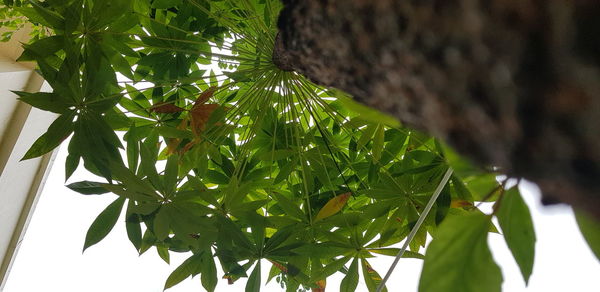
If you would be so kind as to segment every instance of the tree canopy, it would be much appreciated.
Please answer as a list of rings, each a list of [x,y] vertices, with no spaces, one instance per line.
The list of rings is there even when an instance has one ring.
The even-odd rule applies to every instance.
[[[424,220],[403,256],[425,260],[419,291],[500,291],[502,276],[487,247],[487,234],[498,231],[491,221],[495,216],[526,281],[532,272],[535,236],[529,211],[515,186],[507,190],[506,181],[499,182],[493,168],[477,169],[438,140],[405,127],[392,118],[354,102],[350,96],[336,89],[319,87],[298,73],[282,70],[273,61],[273,49],[277,36],[277,19],[282,3],[274,0],[72,0],[20,1],[4,0],[11,13],[25,16],[36,28],[36,37],[26,45],[20,61],[36,61],[40,73],[54,90],[50,93],[16,92],[24,103],[59,115],[23,158],[35,158],[51,151],[68,139],[67,180],[79,166],[98,176],[98,181],[71,182],[67,187],[84,195],[99,195],[111,192],[119,196],[95,219],[86,236],[84,250],[98,243],[109,233],[124,211],[128,238],[140,255],[153,247],[168,264],[170,252],[189,253],[189,258],[166,278],[165,289],[198,274],[206,291],[213,291],[220,276],[233,284],[239,277],[248,277],[246,291],[259,291],[262,283],[261,269],[270,268],[269,279],[275,278],[288,291],[307,290],[324,291],[327,278],[336,272],[345,274],[339,291],[355,291],[361,274],[369,291],[377,290],[384,267],[372,267],[368,260],[376,255],[395,256],[420,217]],[[453,171],[428,215],[422,212],[450,167]],[[494,202],[494,214],[486,215],[477,208],[478,202]],[[426,254],[422,252],[429,234],[434,238]],[[261,260],[269,260],[271,267],[261,266]]]

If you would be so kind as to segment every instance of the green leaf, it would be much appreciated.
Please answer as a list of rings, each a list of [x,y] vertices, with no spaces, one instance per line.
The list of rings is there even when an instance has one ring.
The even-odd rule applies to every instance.
[[[582,211],[577,210],[575,213],[575,217],[580,230],[588,245],[595,255],[600,261],[600,222],[593,217]]]
[[[41,156],[51,151],[60,145],[60,143],[66,139],[73,131],[73,123],[74,113],[68,113],[57,118],[49,127],[46,133],[36,140],[29,150],[27,151],[22,160],[30,159]]]
[[[187,259],[171,273],[167,279],[165,284],[164,289],[165,290],[174,286],[194,274],[196,274],[201,271],[202,265],[202,253],[198,254],[195,254]]]
[[[156,168],[156,162],[152,153],[152,152],[146,144],[147,143],[142,143],[140,148],[141,160],[141,170],[146,177],[147,177],[149,181],[154,187],[158,189],[162,189],[162,185]]]
[[[260,292],[261,282],[261,263],[259,259],[253,271],[248,279],[245,290],[245,292]]]
[[[112,184],[101,184],[102,187],[117,195],[131,200],[140,201],[146,201],[151,200],[154,198],[152,196],[146,195],[147,194],[137,192],[130,189],[124,189],[123,186]]]
[[[109,191],[102,186],[102,183],[90,181],[82,181],[78,182],[67,185],[68,188],[76,192],[87,195],[100,194],[108,193]]]
[[[376,163],[380,160],[382,154],[384,143],[385,131],[384,126],[380,124],[380,125],[377,126],[373,140],[373,149],[372,147],[373,162]]]
[[[110,204],[106,209],[102,211],[99,215],[93,222],[87,232],[84,245],[83,252],[89,247],[99,242],[106,237],[112,229],[116,223],[118,219],[126,198],[120,197]]]
[[[104,98],[97,100],[92,101],[94,102],[89,102],[85,104],[87,108],[87,109],[97,111],[95,112],[103,113],[113,108],[119,102],[122,97],[121,95],[109,98]]]
[[[364,131],[363,131],[361,136],[357,142],[357,148],[360,152],[365,147],[372,138],[374,134],[378,127],[375,125],[369,124]]]
[[[172,194],[177,187],[178,170],[179,156],[174,154],[168,158],[165,170],[164,181],[165,190],[167,194]]]
[[[208,170],[205,175],[205,178],[209,181],[216,184],[228,184],[230,179],[228,177],[221,173],[217,171],[213,170]]]
[[[359,279],[358,270],[358,258],[354,258],[354,259],[351,264],[346,275],[341,282],[340,289],[341,292],[352,292],[356,291],[356,288],[358,284]]]
[[[181,4],[182,0],[157,0],[152,3],[152,7],[154,8],[161,9],[165,9],[169,8],[174,7]]]
[[[350,256],[346,256],[335,260],[328,264],[323,268],[321,272],[315,275],[314,273],[312,277],[311,278],[311,282],[315,282],[319,280],[325,279],[331,275],[343,269],[344,269],[345,264],[352,258]]]
[[[401,126],[397,119],[391,116],[361,104],[353,100],[346,94],[338,90],[329,90],[333,93],[333,96],[337,97],[344,106],[350,110],[358,114],[365,120],[377,123],[382,123],[389,126],[394,127]]]
[[[64,26],[64,18],[58,14],[40,5],[38,1],[30,1],[33,7],[35,12],[39,17],[32,15],[35,20],[43,20],[42,24],[49,27],[57,29],[62,29]]]
[[[501,292],[502,275],[498,266],[493,259],[487,243],[487,236],[490,224],[490,217],[480,213],[471,213],[467,215],[448,217],[440,226],[435,237],[431,242],[427,251],[419,285],[419,292],[457,291],[472,292],[486,291],[493,292]]]
[[[153,231],[158,240],[163,240],[169,236],[170,230],[171,219],[170,212],[170,205],[163,205],[159,211],[154,219],[154,227]]]
[[[379,254],[390,256],[394,256],[394,257],[399,253],[400,249],[398,248],[377,248],[373,249],[368,249],[369,252]],[[425,256],[419,253],[407,250],[404,251],[402,258],[410,258],[423,259],[426,257]]]
[[[216,265],[213,257],[209,250],[208,252],[204,252],[202,269],[201,280],[202,286],[209,292],[214,292],[218,281]]]
[[[298,206],[297,204],[296,204],[285,196],[276,192],[273,192],[272,195],[273,197],[277,202],[280,208],[288,215],[301,220],[303,221],[306,220],[306,216]]]
[[[515,186],[504,193],[499,204],[499,208],[496,214],[498,221],[503,232],[504,238],[516,261],[519,266],[525,282],[527,283],[532,272],[534,262],[536,238],[530,211],[522,198],[517,186]]]
[[[128,207],[126,215],[126,231],[129,239],[138,252],[141,248],[142,242],[142,233],[140,223],[140,219],[138,215],[132,212],[133,207],[135,206],[134,202],[130,200],[128,204]]]
[[[220,227],[220,231],[224,234],[233,239],[237,246],[250,251],[255,251],[256,249],[254,245],[250,241],[248,238],[231,219],[225,217],[219,216],[218,219]]]
[[[168,264],[170,263],[170,256],[168,250],[168,248],[162,245],[157,245],[156,247],[158,255]]]
[[[479,213],[471,213],[463,216],[453,216],[446,218],[437,231],[436,236],[428,247],[419,285],[419,292],[459,291],[464,292],[501,292],[502,276],[501,272],[491,255],[487,242],[487,236],[490,224],[490,217]]]
[[[149,196],[160,199],[161,198],[147,181],[142,180],[138,177],[129,169],[124,166],[122,162],[111,161],[110,167],[112,174],[127,186],[127,188],[133,191],[148,195]]]

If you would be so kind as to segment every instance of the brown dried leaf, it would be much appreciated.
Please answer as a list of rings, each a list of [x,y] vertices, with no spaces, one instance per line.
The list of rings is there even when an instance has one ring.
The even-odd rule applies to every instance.
[[[201,134],[205,127],[211,115],[219,106],[218,104],[203,104],[199,105],[195,105],[190,112],[191,120],[191,125],[193,133],[197,136]]]
[[[312,292],[325,292],[326,284],[326,280],[324,279],[322,280],[320,280],[315,283],[318,287],[319,288],[312,288]]]
[[[215,86],[208,88],[208,89],[201,93],[197,99],[194,104],[194,108],[203,104],[211,97],[212,97],[215,92],[217,89],[217,87],[213,87]]]

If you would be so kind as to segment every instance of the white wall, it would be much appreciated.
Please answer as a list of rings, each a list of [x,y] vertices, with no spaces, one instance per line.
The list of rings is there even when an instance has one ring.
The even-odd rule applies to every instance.
[[[16,100],[16,96],[11,90],[35,92],[42,90],[47,91],[52,90],[35,71],[30,63],[23,64],[15,62],[21,51],[19,41],[25,41],[27,36],[26,32],[17,33],[17,39],[10,42],[0,44],[0,223],[0,292],[4,285],[37,199],[54,153],[48,154],[40,158],[24,161],[20,161],[24,154],[38,137],[45,132],[50,124],[55,118],[55,114],[33,109],[28,105]]]

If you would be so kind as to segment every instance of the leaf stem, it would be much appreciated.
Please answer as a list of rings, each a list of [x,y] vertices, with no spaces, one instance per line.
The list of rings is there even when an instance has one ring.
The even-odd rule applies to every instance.
[[[433,194],[429,201],[420,215],[415,225],[409,234],[403,246],[395,257],[394,261],[388,270],[385,276],[380,283],[375,292],[381,292],[390,276],[393,271],[398,263],[400,259],[405,252],[409,245],[427,216],[433,205],[437,199],[453,172],[453,168],[449,167]]]

